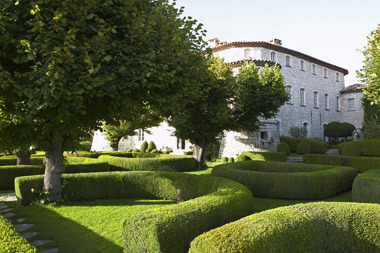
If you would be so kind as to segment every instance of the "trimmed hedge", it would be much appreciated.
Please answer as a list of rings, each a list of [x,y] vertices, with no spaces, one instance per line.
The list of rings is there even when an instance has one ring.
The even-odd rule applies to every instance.
[[[17,166],[16,164],[12,166],[0,166],[0,189],[14,189],[14,181],[16,177],[34,175],[41,175],[45,173],[45,166],[27,165],[23,165]],[[67,157],[69,164],[65,164],[65,173],[78,173],[99,172],[103,172],[110,171],[110,165],[106,162],[100,161],[96,159],[87,158],[81,157]]]
[[[298,204],[269,210],[249,216],[205,233],[193,240],[189,253],[250,252],[263,253],[272,252],[280,253],[299,252],[317,253],[356,252],[380,252],[380,206],[376,204],[370,204],[327,202],[317,202],[319,203]]]
[[[127,218],[123,224],[124,252],[187,252],[191,241],[197,236],[204,232],[245,216],[251,213],[254,201],[251,192],[244,186],[232,180],[212,177],[169,172],[110,172],[108,173],[69,174],[61,175],[65,185],[62,192],[65,199],[73,201],[109,198],[159,198],[175,200],[180,203],[175,205],[149,210]],[[31,188],[41,188],[43,184],[43,175],[20,177],[16,179],[16,195],[23,204],[29,204],[33,199]]]
[[[4,157],[0,157],[0,166],[15,165],[17,164],[17,158],[14,156],[6,156]],[[45,157],[31,157],[30,160],[30,165],[42,165],[43,163],[43,158]]]
[[[290,153],[290,148],[288,144],[284,142],[280,142],[276,148],[276,152],[283,152],[287,154],[288,156]]]
[[[380,204],[380,169],[376,169],[378,170],[370,170],[365,172],[361,174],[356,177],[353,183],[352,192],[352,200],[356,202],[376,203]]]
[[[25,239],[21,236],[7,219],[5,219],[1,214],[0,217],[0,252],[16,252],[35,253],[39,251],[34,247]]]
[[[287,156],[285,153],[281,152],[255,152],[245,151],[240,154],[240,155],[249,157],[251,160],[264,161],[274,161],[285,162],[287,158]]]
[[[345,145],[346,145],[349,143],[355,143],[359,148],[361,157],[362,156],[380,156],[380,140],[361,140],[359,141],[353,141],[342,143],[338,145],[338,150],[341,155],[342,153],[342,151]]]
[[[156,158],[123,158],[108,156],[101,156],[97,159],[109,163],[112,171],[182,171],[192,171],[198,169],[198,162],[193,157],[185,156],[163,156]]]
[[[347,166],[352,167],[356,169],[360,172],[364,172],[371,169],[380,169],[380,157],[354,157],[334,155],[325,155],[313,154],[304,155],[304,162],[310,164],[336,165],[341,166]]]
[[[221,165],[214,167],[211,174],[213,176],[223,177],[232,179],[248,187],[252,192],[254,196],[290,199],[320,199],[334,196],[345,190],[351,189],[352,183],[357,174],[356,169],[348,167],[337,167],[321,165],[311,165],[291,163],[275,162],[248,161],[238,163]]]
[[[310,153],[322,154],[326,153],[328,144],[316,139],[298,138],[284,137],[280,137],[280,141],[288,144],[291,152],[296,153],[297,151],[297,146],[298,146],[300,142],[304,141],[308,143],[310,146]]]
[[[342,155],[347,156],[360,156],[360,150],[358,146],[358,145],[355,144],[355,142],[350,142],[343,146],[342,151]]]
[[[309,143],[305,141],[302,141],[298,144],[297,149],[297,154],[309,154],[311,149]]]
[[[129,151],[112,151],[94,152],[88,152],[84,151],[73,153],[69,153],[65,152],[64,155],[67,157],[82,157],[93,158],[97,158],[102,155],[116,156],[119,157],[133,157],[132,153],[128,150]]]

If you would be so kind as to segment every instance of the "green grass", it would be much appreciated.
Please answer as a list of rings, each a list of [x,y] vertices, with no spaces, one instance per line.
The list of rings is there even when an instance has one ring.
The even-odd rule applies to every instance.
[[[60,252],[123,252],[122,229],[122,225],[125,218],[143,211],[150,209],[175,204],[172,201],[154,200],[112,199],[114,200],[102,200],[86,202],[78,202],[59,205],[44,205],[34,204],[24,207],[16,202],[8,202],[7,205],[12,208],[16,216],[12,217],[13,223],[17,224],[16,218],[26,217],[25,223],[31,223],[36,225],[30,230],[40,232],[34,239],[49,239],[53,241],[42,248],[58,247]]]

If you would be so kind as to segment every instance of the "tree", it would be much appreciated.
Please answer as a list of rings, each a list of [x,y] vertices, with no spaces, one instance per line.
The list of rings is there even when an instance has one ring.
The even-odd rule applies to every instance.
[[[226,130],[243,131],[251,132],[257,130],[260,124],[259,117],[269,118],[274,116],[280,106],[284,104],[288,98],[288,94],[285,92],[283,77],[278,66],[270,67],[266,66],[260,70],[252,62],[247,62],[242,65],[239,74],[234,79],[232,69],[221,59],[209,54],[207,61],[208,74],[200,78],[202,85],[202,96],[191,104],[187,105],[185,109],[175,113],[169,120],[170,125],[176,128],[176,135],[181,138],[188,139],[194,144],[194,156],[199,162],[200,168],[207,167],[205,163],[205,151],[208,143],[212,142]]]
[[[373,104],[380,105],[380,25],[378,25],[377,29],[371,32],[371,33],[367,38],[367,45],[362,52],[364,56],[363,67],[357,73],[358,77],[361,78],[362,82],[368,85],[368,86],[364,88],[364,93],[369,101]]]
[[[202,38],[203,32],[196,21],[181,16],[183,9],[175,9],[175,3],[170,3],[166,0],[123,0],[103,1],[91,0],[85,1],[63,0],[35,0],[31,1],[0,1],[0,100],[7,104],[14,104],[12,111],[3,106],[1,113],[15,117],[22,117],[26,126],[38,129],[38,138],[46,154],[46,165],[44,181],[44,198],[53,201],[61,199],[61,175],[64,171],[63,162],[63,151],[75,147],[81,137],[90,131],[98,128],[98,122],[105,121],[110,124],[134,114],[136,106],[146,105],[159,114],[184,105],[197,94],[197,84],[192,77],[199,71],[200,53],[204,45]]]

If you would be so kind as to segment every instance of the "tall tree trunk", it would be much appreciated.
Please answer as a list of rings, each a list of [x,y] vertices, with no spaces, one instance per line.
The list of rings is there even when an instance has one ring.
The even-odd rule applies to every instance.
[[[113,142],[111,145],[112,151],[118,151],[118,142]]]
[[[30,153],[21,151],[17,151],[19,152],[16,152],[17,161],[17,165],[29,165],[30,163]]]
[[[61,194],[62,190],[61,183],[61,175],[65,169],[63,163],[64,158],[63,156],[64,148],[62,144],[57,142],[55,138],[51,136],[50,143],[50,148],[45,153],[45,168],[44,185],[43,194],[42,198],[50,202],[54,202],[61,199]]]
[[[194,144],[194,149],[193,156],[198,162],[198,167],[199,169],[203,169],[208,168],[208,167],[205,160],[206,150],[207,144],[206,139],[200,139],[202,140],[197,140]]]

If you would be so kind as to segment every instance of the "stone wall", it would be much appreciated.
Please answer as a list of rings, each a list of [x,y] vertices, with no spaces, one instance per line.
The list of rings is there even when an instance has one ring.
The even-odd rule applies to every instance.
[[[341,122],[348,122],[354,125],[358,131],[359,132],[361,133],[363,127],[364,117],[364,110],[363,106],[362,101],[364,94],[360,91],[356,91],[358,92],[354,92],[346,93],[342,94],[342,98],[341,105],[342,109],[341,116]],[[348,100],[350,99],[354,99],[354,106],[352,110],[348,110]]]

